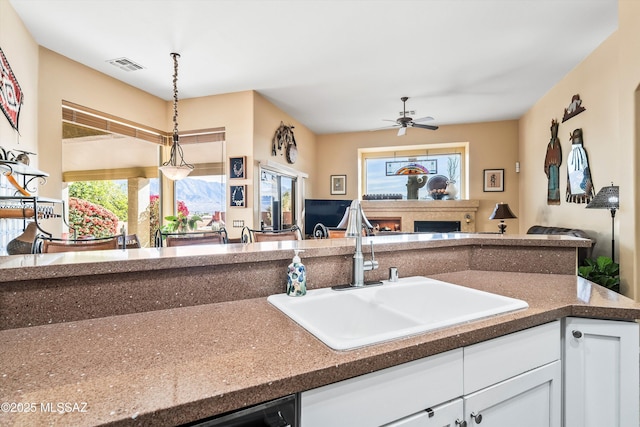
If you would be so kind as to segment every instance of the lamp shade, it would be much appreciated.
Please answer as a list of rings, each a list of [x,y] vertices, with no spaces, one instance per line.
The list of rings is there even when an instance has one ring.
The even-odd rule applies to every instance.
[[[607,209],[614,210],[619,209],[619,186],[615,186],[612,184],[611,186],[603,187],[596,195],[586,207],[587,208],[603,209]]]
[[[186,165],[180,166],[165,165],[160,167],[159,166],[160,171],[170,180],[179,180],[184,178],[188,176],[191,172],[194,169]]]
[[[346,236],[351,237],[355,236],[358,233],[356,231],[355,218],[351,219],[353,215],[354,217],[359,210],[361,215],[363,225],[369,229],[373,229],[373,227],[360,207],[360,204],[358,200],[353,200],[350,206],[346,209],[343,217],[339,223],[335,228],[342,229],[347,229]]]
[[[494,210],[488,219],[506,219],[517,218],[510,209],[508,204],[504,203],[499,203],[495,206]]]

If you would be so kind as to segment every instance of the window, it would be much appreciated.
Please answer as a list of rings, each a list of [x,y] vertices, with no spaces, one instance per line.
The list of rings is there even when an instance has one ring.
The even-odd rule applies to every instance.
[[[438,199],[442,198],[457,199],[466,197],[466,144],[434,144],[426,146],[413,146],[398,150],[390,147],[379,149],[360,149],[362,179],[362,191],[366,199]],[[451,195],[445,192],[450,181],[455,181],[458,193]]]
[[[176,199],[178,206],[178,212],[182,211],[185,216],[190,217],[197,214],[201,219],[196,226],[199,229],[217,230],[225,226],[226,208],[226,180],[224,175],[205,175],[203,176],[191,176],[175,182],[176,194]]]

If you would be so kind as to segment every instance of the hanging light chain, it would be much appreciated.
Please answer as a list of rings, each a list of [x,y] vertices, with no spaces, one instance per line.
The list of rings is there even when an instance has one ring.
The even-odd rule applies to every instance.
[[[172,139],[172,143],[170,151],[170,156],[169,160],[163,163],[162,166],[172,166],[174,167],[194,169],[194,165],[185,162],[183,155],[183,150],[179,143],[178,120],[178,91],[177,87],[178,73],[178,59],[181,55],[177,53],[171,53],[174,63],[173,88],[173,123],[174,125]],[[182,178],[174,178],[178,180]]]
[[[177,86],[178,74],[178,58],[181,56],[177,53],[172,53],[172,55],[174,62],[173,88],[174,103],[173,108],[173,113],[174,130],[173,128],[174,140],[175,140],[178,134],[178,90]]]

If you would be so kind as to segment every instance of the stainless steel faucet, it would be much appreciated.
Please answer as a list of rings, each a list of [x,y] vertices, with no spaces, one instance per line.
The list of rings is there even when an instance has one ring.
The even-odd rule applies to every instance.
[[[362,250],[362,246],[363,212],[359,200],[353,200],[349,208],[349,216],[347,228],[345,233],[345,237],[356,237],[355,249],[352,266],[352,282],[347,285],[336,286],[332,289],[339,290],[359,288],[366,286],[379,285],[383,282],[377,282],[365,283],[364,278],[364,272],[378,269],[379,265],[375,258],[373,247],[373,241],[371,241],[371,260],[364,260],[364,256]]]

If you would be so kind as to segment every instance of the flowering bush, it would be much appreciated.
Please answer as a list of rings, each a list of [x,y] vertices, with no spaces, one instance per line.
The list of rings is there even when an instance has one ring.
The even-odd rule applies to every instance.
[[[117,234],[118,218],[114,213],[103,207],[82,199],[71,197],[69,199],[69,223],[72,228],[76,230],[78,237],[105,237]]]

